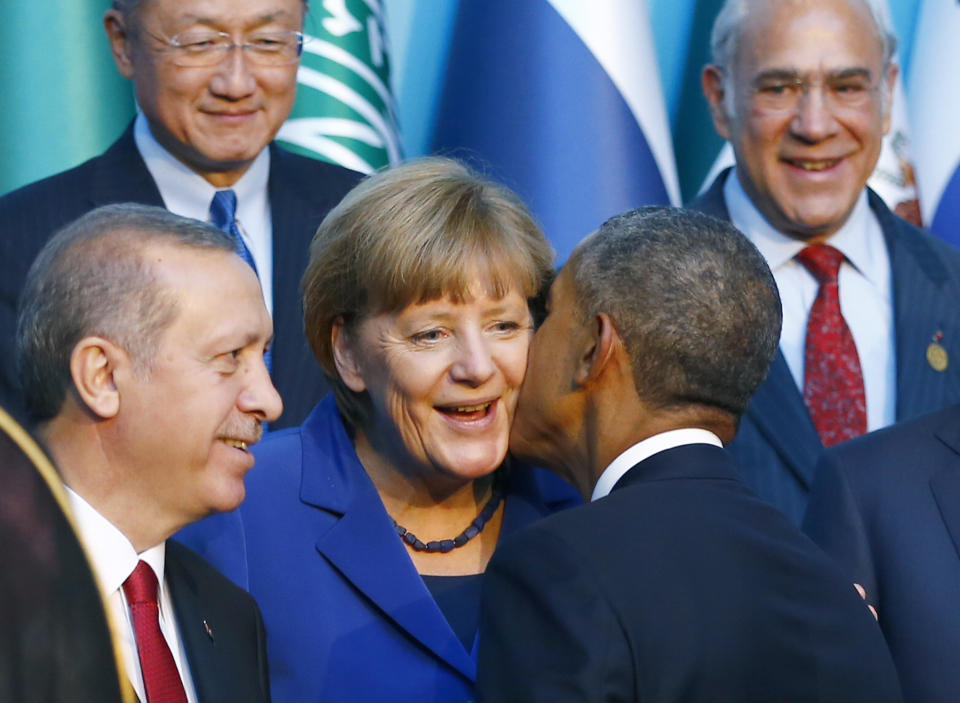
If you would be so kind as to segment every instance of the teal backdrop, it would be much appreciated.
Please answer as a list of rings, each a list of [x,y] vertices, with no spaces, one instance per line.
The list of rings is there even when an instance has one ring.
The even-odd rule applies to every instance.
[[[36,0],[3,2],[0,15],[0,193],[77,164],[105,149],[122,130],[135,110],[130,85],[115,71],[100,20],[109,3],[105,0]],[[721,145],[711,128],[699,85],[699,72],[707,57],[709,29],[721,0],[648,0],[664,94],[669,112],[680,183],[685,199],[696,192]],[[484,0],[383,0],[392,66],[392,82],[405,156],[422,155],[429,149],[452,28],[459,2],[480,2]],[[890,14],[900,39],[900,59],[909,94],[909,64],[919,0],[889,0]],[[309,22],[316,22],[327,0],[313,0]]]

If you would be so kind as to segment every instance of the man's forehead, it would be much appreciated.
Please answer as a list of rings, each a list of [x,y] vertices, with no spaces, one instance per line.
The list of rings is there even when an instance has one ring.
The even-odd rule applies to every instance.
[[[736,55],[737,62],[756,70],[778,70],[807,71],[817,67],[824,72],[854,68],[871,69],[873,64],[882,61],[883,43],[869,7],[861,0],[785,0],[781,1],[750,3],[750,10],[741,26]]]
[[[241,18],[244,22],[266,22],[274,20],[301,19],[306,12],[307,4],[301,0],[262,0],[252,3],[245,3],[243,7],[238,7],[230,0],[142,0],[131,9],[138,13],[147,13],[164,17],[172,21],[196,23],[214,23],[228,20],[233,21]],[[245,13],[242,17],[239,12]]]

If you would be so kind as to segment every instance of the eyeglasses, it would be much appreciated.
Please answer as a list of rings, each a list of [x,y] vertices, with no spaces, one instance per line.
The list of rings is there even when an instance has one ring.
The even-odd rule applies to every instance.
[[[253,64],[263,66],[281,66],[296,63],[301,55],[305,37],[300,31],[269,31],[259,32],[247,37],[240,43],[236,43],[229,34],[223,32],[201,31],[187,31],[167,39],[149,32],[145,33],[168,47],[175,65],[183,67],[207,67],[220,64],[233,48],[241,48]]]
[[[757,109],[770,112],[791,112],[797,109],[802,97],[809,96],[813,90],[818,89],[822,91],[824,103],[831,110],[858,110],[872,105],[879,83],[872,82],[869,76],[859,72],[854,74],[831,77],[818,81],[812,81],[795,77],[774,77],[762,78],[755,83],[751,99]]]

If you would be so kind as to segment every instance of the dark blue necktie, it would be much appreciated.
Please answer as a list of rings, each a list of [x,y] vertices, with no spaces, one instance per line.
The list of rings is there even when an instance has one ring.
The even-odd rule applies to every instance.
[[[249,264],[255,273],[259,276],[255,262],[241,235],[236,216],[237,197],[233,190],[217,190],[210,205],[210,214],[212,223],[221,230],[231,235],[235,241],[237,253]],[[268,371],[272,371],[272,355],[268,349],[264,358]]]
[[[255,262],[241,235],[236,216],[237,197],[233,190],[217,190],[210,205],[210,212],[211,220],[214,225],[234,238],[237,252],[253,269],[259,276]]]

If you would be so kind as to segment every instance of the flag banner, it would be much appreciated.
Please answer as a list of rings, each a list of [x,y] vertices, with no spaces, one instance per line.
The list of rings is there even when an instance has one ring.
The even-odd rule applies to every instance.
[[[904,94],[902,77],[898,75],[892,96],[890,129],[883,142],[880,156],[872,174],[868,181],[868,186],[873,189],[896,214],[918,226],[923,226],[923,221],[919,201],[915,167],[912,157],[911,129],[909,127],[908,112]]]
[[[923,221],[938,236],[960,246],[960,97],[960,2],[956,0],[925,0],[921,6],[911,62],[909,81],[910,89],[909,113],[915,137],[913,146]]]
[[[612,215],[640,205],[680,203],[676,169],[645,0],[608,0],[602,3],[586,3],[579,0],[488,0],[460,3],[453,36],[445,85],[439,108],[433,146],[440,153],[466,159],[516,191],[530,207],[563,261],[577,243]]]
[[[390,67],[382,4],[377,0],[325,0],[312,5],[305,26],[306,37],[297,77],[298,95],[290,117],[276,137],[292,150],[308,156],[317,157],[360,172],[369,173],[381,167],[398,163],[402,155],[395,105],[390,86]]]

